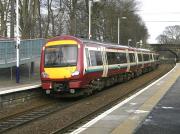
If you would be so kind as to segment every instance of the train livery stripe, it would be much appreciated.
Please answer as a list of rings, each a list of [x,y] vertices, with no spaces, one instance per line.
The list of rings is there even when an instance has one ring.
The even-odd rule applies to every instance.
[[[124,66],[120,65],[122,66],[118,65],[112,65],[108,66],[108,69],[124,69],[128,67],[126,66]]]
[[[78,43],[74,40],[62,40],[58,41],[52,41],[47,43],[46,46],[46,47],[49,46],[64,45],[78,45]]]
[[[86,69],[86,73],[98,72],[103,71],[103,67],[98,67],[96,68],[88,68]]]

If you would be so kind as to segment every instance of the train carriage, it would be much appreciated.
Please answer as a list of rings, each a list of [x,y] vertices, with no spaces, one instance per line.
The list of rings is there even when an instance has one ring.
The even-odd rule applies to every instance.
[[[108,43],[103,43],[82,39],[77,38],[72,36],[60,36],[51,39],[45,44],[42,50],[41,57],[41,64],[40,68],[42,87],[47,93],[57,93],[62,95],[65,94],[73,94],[73,95],[78,93],[83,94],[90,93],[95,90],[100,90],[106,87],[122,81],[127,80],[153,69],[158,65],[158,55],[150,50],[134,48],[120,45],[115,45]]]

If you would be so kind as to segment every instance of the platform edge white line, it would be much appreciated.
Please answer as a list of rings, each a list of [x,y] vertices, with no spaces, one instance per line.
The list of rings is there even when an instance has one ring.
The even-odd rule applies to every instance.
[[[5,91],[0,91],[0,95],[10,94],[10,93],[24,91],[25,90],[32,89],[36,88],[41,87],[41,84],[37,84],[35,85],[23,87],[13,89],[3,90]]]

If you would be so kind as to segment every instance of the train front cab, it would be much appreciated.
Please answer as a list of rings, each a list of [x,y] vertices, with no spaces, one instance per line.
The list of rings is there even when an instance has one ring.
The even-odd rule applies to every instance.
[[[43,48],[41,58],[41,67],[40,71],[41,75],[42,88],[47,91],[45,92],[48,94],[51,92],[68,92],[74,93],[76,89],[80,87],[81,86],[81,82],[80,78],[82,74],[82,71],[83,67],[81,62],[83,57],[82,54],[82,47],[78,41],[71,39],[62,40],[60,39],[61,40],[49,41]]]

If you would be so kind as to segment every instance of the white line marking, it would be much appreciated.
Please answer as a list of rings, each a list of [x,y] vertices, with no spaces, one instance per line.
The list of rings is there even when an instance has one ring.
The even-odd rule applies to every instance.
[[[142,93],[155,84],[164,78],[174,70],[177,65],[173,68],[173,69],[163,76],[157,80],[146,87],[130,97],[121,102],[110,109],[106,111],[100,115],[90,121],[83,125],[79,128],[70,133],[71,134],[78,134],[85,130],[89,127],[96,123],[96,122],[100,120],[115,110],[122,106],[128,102]]]
[[[24,87],[18,88],[5,90],[4,91],[0,91],[0,95],[7,94],[15,92],[22,91],[35,88],[41,87],[41,84],[37,84],[35,85]]]
[[[150,111],[140,110],[135,110],[137,111],[133,112],[137,114],[146,113]]]
[[[130,105],[134,106],[138,104],[136,103],[130,103]]]
[[[167,107],[163,106],[162,108],[165,109],[174,109],[174,107]]]

